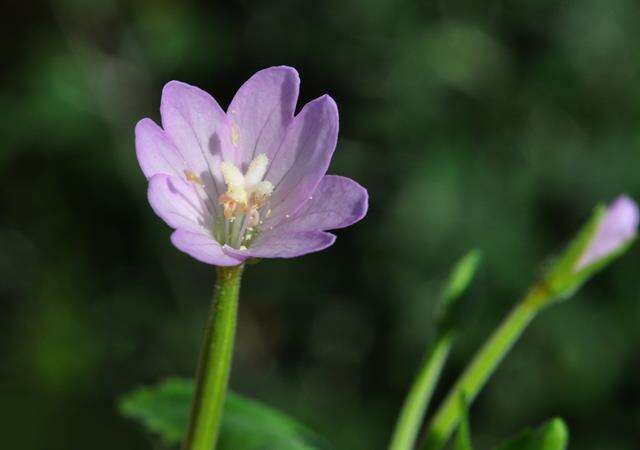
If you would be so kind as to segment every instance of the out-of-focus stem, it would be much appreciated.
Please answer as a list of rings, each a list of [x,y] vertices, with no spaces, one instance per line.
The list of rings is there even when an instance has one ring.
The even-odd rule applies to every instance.
[[[390,443],[389,450],[409,450],[413,448],[429,403],[451,348],[452,333],[449,329],[439,333],[431,347],[406,398],[401,411]]]
[[[544,305],[550,300],[551,294],[541,283],[532,288],[522,301],[518,303],[477,353],[469,365],[452,388],[430,422],[426,432],[426,440],[421,450],[439,450],[445,444],[459,422],[463,413],[460,399],[464,398],[468,404],[472,402],[502,360],[540,309]]]
[[[226,395],[232,358],[236,324],[240,283],[243,265],[231,267],[218,267],[217,278],[211,311],[206,328],[196,376],[196,389],[194,396],[187,435],[182,446],[182,450],[211,450],[215,448]]]

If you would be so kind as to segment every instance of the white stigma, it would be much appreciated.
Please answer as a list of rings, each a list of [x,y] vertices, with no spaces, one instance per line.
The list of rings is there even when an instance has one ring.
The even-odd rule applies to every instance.
[[[226,195],[238,204],[246,204],[248,201],[248,196],[245,187],[245,181],[244,177],[238,168],[233,163],[227,162],[223,162],[220,167],[220,169],[227,187]]]
[[[268,159],[265,154],[259,154],[250,163],[246,173],[244,177],[246,183],[250,185],[256,185],[260,183],[266,173],[268,165]],[[268,182],[262,182],[266,183],[272,184]]]

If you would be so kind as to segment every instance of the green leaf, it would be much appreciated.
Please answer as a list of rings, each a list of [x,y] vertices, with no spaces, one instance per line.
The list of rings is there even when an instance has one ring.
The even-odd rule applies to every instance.
[[[534,431],[530,430],[526,430],[497,447],[495,450],[565,450],[568,444],[569,434],[567,427],[563,420],[559,418],[554,418],[541,426],[540,428]]]
[[[468,253],[457,262],[452,270],[445,284],[440,302],[438,306],[439,310],[437,315],[438,317],[437,321],[440,327],[447,328],[452,328],[459,315],[460,304],[459,300],[467,290],[475,275],[481,260],[481,253],[477,248]]]
[[[471,450],[473,449],[471,440],[468,413],[468,403],[463,396],[460,400],[462,404],[462,414],[455,441],[454,445],[453,450]]]
[[[258,402],[230,392],[227,395],[217,450],[309,450],[328,449],[327,445],[313,433],[286,415]],[[164,444],[169,446],[179,444],[186,430],[194,387],[192,380],[176,378],[170,378],[156,385],[140,388],[125,396],[119,401],[119,408],[122,414],[141,423],[150,431],[160,436]]]
[[[469,252],[456,263],[449,276],[447,281],[443,296],[443,300],[447,305],[459,298],[467,288],[473,279],[481,259],[481,253],[477,248]]]
[[[436,385],[439,379],[450,350],[453,336],[460,313],[460,299],[466,291],[474,277],[481,258],[480,251],[472,250],[459,260],[454,266],[444,286],[437,306],[436,317],[437,332],[435,338],[431,344],[426,356],[411,387],[398,417],[389,448],[391,450],[407,450],[413,448]],[[463,449],[471,449],[470,444]]]
[[[180,443],[188,423],[188,415],[194,386],[191,380],[171,378],[155,386],[142,387],[122,397],[119,402],[119,410],[124,416],[141,422],[148,430],[158,434],[164,443],[170,445]]]

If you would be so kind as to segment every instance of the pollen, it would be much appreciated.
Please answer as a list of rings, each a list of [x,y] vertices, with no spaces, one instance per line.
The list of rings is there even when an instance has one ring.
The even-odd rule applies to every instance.
[[[252,208],[247,214],[247,225],[250,229],[254,227],[259,224],[260,220],[259,217],[259,213],[256,208]]]
[[[223,207],[225,220],[231,220],[241,215],[246,217],[246,224],[249,228],[254,227],[260,223],[260,214],[259,209],[265,205],[273,191],[273,184],[263,179],[267,171],[269,160],[265,154],[258,154],[250,163],[244,175],[236,165],[228,161],[223,162],[219,167],[228,190],[218,197],[218,201]]]
[[[185,176],[187,181],[189,181],[199,185],[203,185],[204,184],[201,178],[192,171],[188,169],[184,171]]]
[[[231,143],[235,146],[237,146],[239,141],[240,135],[239,130],[236,124],[235,123],[231,123]]]

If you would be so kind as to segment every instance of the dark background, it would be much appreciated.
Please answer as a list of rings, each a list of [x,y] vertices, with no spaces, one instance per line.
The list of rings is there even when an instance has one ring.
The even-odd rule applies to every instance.
[[[0,120],[0,447],[10,449],[152,449],[141,427],[118,416],[114,399],[136,386],[193,372],[215,271],[177,251],[169,242],[170,230],[152,212],[145,199],[146,183],[135,160],[133,126],[144,115],[157,119],[162,84],[175,78],[209,90],[225,108],[237,88],[258,69],[283,63],[298,68],[302,81],[300,104],[327,92],[337,100],[341,117],[341,134],[330,172],[353,177],[370,190],[371,206],[366,220],[339,233],[338,243],[326,251],[294,260],[271,260],[247,268],[242,297],[232,388],[283,409],[326,436],[341,450],[384,449],[399,407],[432,333],[432,304],[450,265],[470,248],[479,247],[484,253],[483,265],[466,306],[464,326],[437,395],[439,399],[477,347],[535,277],[541,263],[560,248],[588,216],[593,206],[622,192],[640,198],[639,148],[640,140],[640,6],[633,0],[550,1],[546,0],[416,2],[380,0],[294,2],[56,1],[49,3],[9,0],[2,5]],[[640,305],[637,285],[640,256],[636,248],[568,302],[546,311],[536,320],[472,408],[472,426],[477,448],[484,449],[522,427],[561,414],[571,427],[573,449],[640,449]]]

